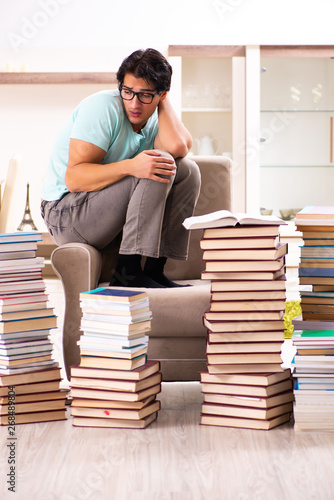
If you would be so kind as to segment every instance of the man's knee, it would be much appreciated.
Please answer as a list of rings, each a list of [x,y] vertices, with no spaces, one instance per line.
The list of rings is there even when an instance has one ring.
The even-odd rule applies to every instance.
[[[196,162],[188,157],[183,157],[176,160],[178,171],[182,172],[183,177],[186,177],[191,184],[193,189],[199,192],[201,185],[201,175],[200,170]]]
[[[161,154],[161,156],[172,159],[173,160],[174,160],[173,156],[169,153],[166,151],[158,149],[155,149],[153,150]]]

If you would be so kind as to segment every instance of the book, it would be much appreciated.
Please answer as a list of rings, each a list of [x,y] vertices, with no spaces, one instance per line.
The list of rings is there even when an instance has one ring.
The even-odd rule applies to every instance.
[[[104,321],[106,322],[101,321],[97,322],[92,320],[88,320],[81,318],[81,329],[85,332],[102,332],[119,335],[127,335],[132,333],[147,332],[151,329],[151,321],[142,321],[130,324],[126,324]]]
[[[302,241],[304,241],[304,246],[313,246],[311,247],[318,246],[334,246],[334,234],[333,232],[333,237],[331,240],[330,238],[322,239],[318,238],[314,239],[306,238]]]
[[[295,330],[313,330],[311,331],[320,330],[334,330],[334,321],[323,321],[319,320],[307,321],[303,320],[301,316],[297,316],[297,317],[292,319],[292,323],[294,327]]]
[[[288,247],[287,243],[280,243],[277,248],[270,249],[236,249],[206,250],[203,253],[203,261],[212,260],[243,261],[275,261],[279,259],[285,255],[288,251]]]
[[[202,239],[207,239],[240,238],[251,238],[276,237],[279,235],[280,227],[279,225],[275,226],[269,225],[270,226],[257,225],[253,226],[250,225],[246,226],[240,226],[226,227],[212,228],[204,229]]]
[[[89,322],[96,323],[97,328],[100,324],[105,328],[106,324],[110,323],[114,325],[118,325],[120,324],[124,325],[128,325],[145,322],[149,321],[152,317],[151,311],[147,311],[135,313],[129,315],[111,314],[109,311],[109,315],[104,314],[94,313],[88,313],[84,311],[82,317],[81,323],[86,326]]]
[[[71,366],[71,376],[75,377],[98,378],[108,378],[116,380],[118,379],[134,381],[139,381],[144,379],[160,371],[160,361],[148,359],[145,365],[143,365],[130,371],[118,370],[103,369],[97,368],[86,368],[78,365]]]
[[[58,367],[58,362],[54,361],[51,358],[50,360],[34,362],[27,364],[19,366],[9,367],[4,365],[0,365],[0,377],[7,375],[17,375],[44,369],[49,369]]]
[[[301,219],[333,219],[334,221],[334,206],[320,206],[308,205],[310,206],[306,206],[296,214],[296,220]]]
[[[119,409],[105,408],[107,409],[88,407],[79,407],[75,406],[71,408],[71,415],[74,417],[87,417],[108,419],[112,419],[137,420],[141,420],[156,412],[160,410],[161,406],[160,401],[156,400],[150,404],[140,409]]]
[[[284,278],[275,280],[267,281],[262,280],[254,281],[250,281],[246,279],[243,281],[213,281],[211,284],[211,293],[225,291],[225,292],[238,291],[238,292],[243,291],[266,291],[285,291],[286,287],[285,276]]]
[[[277,271],[256,271],[252,272],[248,271],[242,272],[216,272],[212,271],[204,270],[201,275],[201,279],[205,280],[218,281],[227,281],[229,280],[234,281],[238,280],[243,281],[262,281],[269,280],[271,281],[276,280],[281,277],[285,276],[285,268],[284,266]],[[252,285],[247,285],[250,287]]]
[[[5,295],[0,296],[0,307],[3,307],[5,305],[16,305],[24,303],[28,303],[33,302],[33,303],[40,302],[44,302],[48,300],[48,295],[44,292],[24,292],[24,293]]]
[[[56,394],[55,393],[56,390],[58,394],[60,387],[59,385],[61,380],[60,378],[53,381],[40,382],[34,383],[21,383],[20,385],[0,387],[0,397],[6,399],[10,390],[14,390],[15,396],[16,398],[23,397],[32,398],[37,397],[41,394],[44,395],[50,393]]]
[[[300,250],[300,255],[302,258],[305,257],[311,257],[316,258],[325,257],[329,257],[333,258],[334,256],[334,247],[324,246],[320,247],[306,246],[302,246]]]
[[[51,365],[55,362],[51,359],[51,355],[43,355],[35,357],[32,358],[28,357],[24,357],[16,359],[4,359],[4,357],[0,357],[0,373],[6,373],[7,370],[12,370],[11,373],[12,373],[17,369],[23,369],[33,367],[39,368],[38,367]]]
[[[230,342],[224,342],[214,343],[208,342],[206,346],[206,353],[208,354],[221,353],[219,354],[227,353],[268,353],[272,352],[281,353],[282,342],[274,342],[270,341],[260,342],[245,342],[232,343]]]
[[[34,270],[32,271],[12,272],[4,273],[0,273],[0,283],[20,282],[23,281],[41,279],[42,277],[42,271],[40,270]]]
[[[93,378],[75,377],[71,374],[71,386],[78,388],[91,388],[96,389],[116,391],[133,392],[138,392],[147,388],[160,384],[162,380],[162,375],[160,371],[147,377],[141,380],[135,381],[119,379],[97,378]]]
[[[11,304],[0,306],[0,314],[4,314],[9,312],[26,311],[30,311],[38,309],[46,309],[47,307],[47,301],[39,302],[33,302],[21,303],[20,305],[16,304]]]
[[[1,233],[0,236],[0,244],[7,243],[23,242],[28,241],[28,242],[33,241],[42,241],[42,233],[38,232],[16,232],[12,233]]]
[[[285,329],[284,322],[283,320],[277,320],[271,321],[267,320],[249,321],[223,321],[211,320],[207,318],[205,314],[203,321],[206,328],[212,332],[216,333],[231,332],[237,332],[264,331],[279,330],[281,331]]]
[[[312,341],[315,343],[317,343],[322,340],[326,341],[330,340],[334,340],[334,329],[332,330],[299,330],[295,328],[292,335],[292,340],[293,344],[300,341],[305,340]]]
[[[35,280],[31,280],[15,282],[6,282],[8,283],[2,282],[0,284],[0,294],[7,294],[11,293],[16,294],[22,292],[30,292],[34,291],[45,292],[45,283],[43,279],[37,279]]]
[[[55,315],[50,316],[35,318],[36,317],[14,320],[7,320],[9,321],[0,320],[0,333],[9,333],[21,331],[26,331],[40,329],[51,329],[57,327],[57,319]]]
[[[147,292],[142,292],[130,290],[122,288],[103,288],[103,287],[80,293],[80,300],[95,300],[120,302],[124,302],[126,303],[134,301],[143,299],[147,297]]]
[[[71,407],[87,407],[109,409],[132,409],[139,410],[143,408],[152,402],[156,399],[156,395],[152,395],[141,401],[119,401],[107,400],[76,398],[71,401]]]
[[[211,238],[211,239],[203,237],[200,241],[200,248],[203,250],[215,250],[238,249],[276,249],[279,245],[280,241],[278,235],[273,237],[245,238],[240,237],[238,238]]]
[[[44,258],[42,257],[31,257],[33,258],[28,258],[16,260],[17,259],[0,260],[0,266],[1,270],[18,270],[28,268],[33,269],[31,268],[36,268],[43,267],[44,265]]]
[[[250,291],[233,291],[227,292],[223,291],[211,292],[211,302],[214,303],[218,302],[221,303],[227,302],[232,303],[236,305],[237,302],[241,302],[247,304],[253,302],[259,302],[266,301],[268,305],[272,301],[285,301],[286,297],[285,290],[272,291],[270,290],[268,291],[252,291],[250,295]],[[333,295],[333,303],[334,301],[334,293]]]
[[[293,408],[292,402],[286,403],[275,407],[267,408],[241,407],[243,406],[231,406],[223,404],[211,403],[205,403],[205,401],[202,405],[202,410],[203,414],[212,414],[217,415],[238,417],[245,418],[251,418],[256,419],[267,420],[286,413],[292,412]]]
[[[330,321],[334,321],[334,315],[329,313],[323,313],[309,312],[305,312],[303,311],[302,317],[303,315],[303,320],[308,321],[314,321],[321,320],[326,322]]]
[[[276,311],[281,311],[285,309],[285,295],[283,300],[255,300],[252,294],[248,294],[248,299],[252,298],[254,300],[244,300],[234,301],[234,296],[231,294],[229,294],[229,301],[227,300],[224,301],[214,300],[213,294],[211,294],[211,298],[210,311]],[[333,301],[334,304],[334,298]]]
[[[42,382],[56,380],[61,380],[60,369],[57,365],[57,367],[49,369],[45,369],[35,370],[31,372],[19,373],[4,375],[0,375],[0,386],[2,387],[15,386],[24,384],[28,384]]]
[[[206,393],[202,388],[202,392],[204,392],[204,403],[211,404],[217,404],[221,405],[244,406],[255,408],[269,409],[283,404],[292,403],[294,399],[294,395],[291,389],[283,393],[276,395],[268,397],[264,397],[260,398],[253,395],[245,396],[240,396],[233,394],[228,394]]]
[[[148,343],[149,337],[146,335],[137,337],[130,339],[123,337],[109,336],[109,337],[84,334],[85,335],[81,335],[80,339],[77,343],[80,347],[85,348],[111,349],[115,348],[116,349],[132,347]]]
[[[53,391],[40,393],[24,394],[17,394],[15,386],[11,393],[14,393],[15,397],[15,405],[23,403],[40,402],[52,400],[65,400],[67,396],[67,392],[59,389],[59,387]],[[12,399],[8,394],[9,391],[7,389],[7,394],[4,396],[0,396],[0,405],[7,405]]]
[[[261,321],[279,320],[283,318],[283,311],[230,311],[232,312],[224,311],[205,311],[205,319],[209,321],[229,321],[238,320],[241,322],[256,320]]]
[[[36,254],[36,251],[32,250],[16,251],[11,251],[7,252],[5,251],[1,251],[1,246],[0,249],[0,262],[5,261],[11,261],[15,259],[15,260],[22,259],[34,258]]]
[[[219,383],[240,385],[261,386],[266,387],[285,381],[291,377],[291,373],[290,369],[284,369],[283,371],[276,373],[266,372],[268,373],[251,373],[223,374],[210,374],[208,371],[204,372],[200,372],[201,383]]]
[[[46,422],[51,421],[66,420],[66,408],[61,410],[42,411],[36,412],[27,413],[19,414],[15,415],[15,425],[19,424],[30,423]],[[8,415],[0,415],[0,425],[11,425],[10,420]]]
[[[227,395],[263,398],[268,398],[279,395],[282,393],[286,394],[287,392],[292,393],[292,379],[288,379],[281,382],[266,386],[246,385],[212,382],[201,382],[201,389],[204,394]],[[208,377],[216,377],[213,375],[207,374],[206,379],[211,379]]]
[[[222,416],[201,414],[201,425],[208,425],[229,427],[244,428],[253,429],[268,430],[278,426],[289,421],[290,419],[291,412],[266,420],[236,417],[230,417]]]
[[[73,417],[73,426],[82,427],[90,427],[123,428],[145,428],[157,419],[158,412],[156,412],[143,419],[139,420],[110,419],[106,418],[79,417]]]
[[[108,358],[126,359],[130,360],[147,353],[147,344],[128,348],[101,349],[95,348],[81,348],[80,351],[81,356],[88,356]]]
[[[20,331],[16,332],[12,332],[5,334],[0,334],[0,341],[2,342],[11,341],[15,341],[22,340],[20,341],[35,339],[43,339],[49,336],[50,332],[50,329],[39,329],[41,330]]]
[[[38,247],[36,241],[31,241],[23,242],[25,241],[15,242],[2,242],[0,237],[0,253],[4,253],[22,251],[37,251]]]
[[[213,365],[228,364],[226,365],[244,364],[242,363],[250,364],[275,363],[282,364],[281,353],[259,353],[253,352],[255,353],[229,353],[225,354],[221,353],[207,354],[207,360],[208,364]]]
[[[314,268],[321,269],[330,269],[332,273],[332,271],[334,267],[334,259],[330,259],[330,263],[328,259],[308,259],[302,258],[299,264],[299,268],[303,268],[307,269],[309,268],[316,269]]]
[[[334,231],[326,231],[328,230],[320,231],[316,230],[314,231],[310,231],[307,227],[302,233],[302,238],[304,242],[305,245],[307,243],[305,242],[313,239],[318,240],[323,240],[333,239],[333,243],[334,241]]]
[[[215,227],[234,226],[238,224],[243,225],[278,225],[285,224],[285,222],[274,216],[261,216],[242,213],[234,213],[234,214],[227,210],[220,210],[208,214],[189,217],[184,220],[183,225],[186,229],[203,229]]]
[[[285,262],[283,258],[281,259],[269,261],[262,261],[230,260],[219,260],[218,258],[215,260],[210,260],[206,259],[205,268],[205,274],[210,273],[225,273],[224,278],[228,280],[232,278],[230,273],[243,273],[243,277],[248,272],[275,272],[279,271],[284,268]]]
[[[92,389],[72,387],[71,390],[71,394],[72,398],[96,399],[101,400],[124,401],[131,401],[135,402],[144,400],[150,396],[155,395],[161,392],[161,384],[147,388],[141,391],[135,392],[114,391],[108,390]]]
[[[208,364],[207,367],[209,374],[221,374],[236,373],[234,374],[243,373],[258,373],[279,372],[283,371],[281,363],[253,363],[249,364],[243,363],[237,364]]]
[[[52,308],[40,308],[42,309],[24,310],[14,311],[12,312],[0,313],[0,321],[10,321],[20,319],[26,319],[43,317],[47,317],[54,316],[54,309]]]
[[[59,398],[48,400],[24,402],[21,403],[15,400],[15,421],[17,415],[24,413],[24,414],[29,413],[43,411],[60,410],[65,408],[66,393],[60,393],[61,398]],[[0,415],[8,415],[11,405],[7,404],[2,404],[0,407]]]
[[[5,344],[2,342],[0,342],[0,356],[15,356],[23,354],[34,353],[45,351],[52,351],[53,346],[51,342],[48,338],[47,340],[33,341],[29,341],[13,343],[13,342]]]
[[[298,282],[302,285],[330,285],[334,286],[334,277],[323,277],[314,276],[310,277],[300,277]]]
[[[81,306],[83,312],[87,318],[89,314],[96,314],[101,317],[97,319],[105,319],[107,315],[114,316],[120,316],[128,318],[135,317],[138,315],[146,313],[150,313],[149,307],[138,307],[137,303],[131,304],[129,308],[127,304],[121,305],[121,307],[109,307],[115,305],[111,302],[107,303],[107,307],[98,307],[98,305],[101,305],[101,302],[96,302],[97,306],[96,307],[94,302],[93,306],[88,308]],[[150,314],[147,315],[150,316]]]
[[[80,366],[94,368],[116,369],[123,370],[133,370],[133,369],[143,365],[146,363],[146,356],[144,353],[143,355],[130,359],[110,358],[94,356],[81,356]]]
[[[284,329],[274,331],[255,331],[233,332],[228,332],[214,333],[209,330],[208,335],[208,342],[213,344],[218,343],[224,343],[229,342],[234,343],[263,342],[271,342],[280,341],[280,344],[282,344],[284,340]]]

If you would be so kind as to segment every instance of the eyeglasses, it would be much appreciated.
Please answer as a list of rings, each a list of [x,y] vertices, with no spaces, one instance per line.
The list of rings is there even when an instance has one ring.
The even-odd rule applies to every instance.
[[[144,104],[148,104],[152,103],[153,100],[156,95],[159,95],[159,92],[153,93],[139,92],[135,92],[131,90],[126,88],[121,87],[119,88],[120,92],[121,98],[125,100],[132,100],[136,95],[140,102]]]

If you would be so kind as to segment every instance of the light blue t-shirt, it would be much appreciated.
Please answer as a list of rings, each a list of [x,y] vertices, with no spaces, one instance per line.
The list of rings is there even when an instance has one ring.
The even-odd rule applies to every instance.
[[[118,90],[106,90],[94,94],[83,100],[74,111],[69,119],[65,124],[57,138],[52,152],[41,195],[44,200],[49,201],[60,199],[68,190],[65,184],[65,175],[68,163],[69,147],[70,139],[74,138],[94,144],[104,150],[106,154],[101,163],[106,164],[133,158],[142,151],[153,149],[154,145],[154,140],[158,132],[158,117],[156,109],[139,134],[134,132],[124,110],[122,101]]]

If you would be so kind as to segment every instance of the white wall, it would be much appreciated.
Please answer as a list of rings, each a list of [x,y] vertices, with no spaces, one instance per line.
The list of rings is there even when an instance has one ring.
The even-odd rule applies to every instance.
[[[171,0],[167,2],[159,0],[128,0],[124,2],[109,0],[12,0],[0,0],[0,72],[9,67],[19,70],[22,66],[31,71],[116,71],[123,58],[137,48],[154,47],[166,54],[169,44],[223,44],[227,45],[276,44],[332,44],[334,4],[331,0],[279,0]],[[40,187],[54,138],[59,128],[76,104],[85,96],[102,87],[84,85],[80,86],[60,85],[41,86],[3,85],[0,90],[0,179],[5,176],[10,157],[16,153],[21,153],[23,161],[22,177],[30,181],[30,196],[33,218],[40,229],[44,229],[39,213]],[[18,200],[18,220],[22,217],[25,201],[21,196]]]

